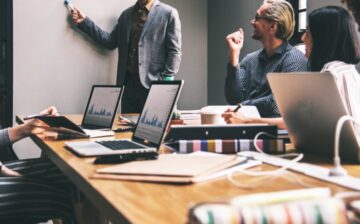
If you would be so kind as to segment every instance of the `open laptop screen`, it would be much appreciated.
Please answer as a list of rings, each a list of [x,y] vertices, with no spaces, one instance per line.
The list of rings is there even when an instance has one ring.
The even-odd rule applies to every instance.
[[[145,143],[149,142],[157,145],[161,144],[163,136],[171,118],[174,106],[177,102],[182,85],[183,82],[181,80],[177,81],[160,81],[154,82],[151,86],[146,102],[143,109],[138,121],[136,129],[134,133],[134,140],[141,140],[145,142]]]
[[[94,85],[91,92],[85,112],[82,124],[84,128],[90,127],[111,128],[121,95],[123,89],[122,86],[106,86]]]

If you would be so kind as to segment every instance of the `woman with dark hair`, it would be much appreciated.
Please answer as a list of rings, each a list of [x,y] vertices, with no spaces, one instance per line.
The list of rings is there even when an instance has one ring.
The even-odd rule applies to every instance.
[[[360,60],[360,47],[359,38],[357,34],[353,19],[352,18],[346,9],[335,6],[326,6],[328,7],[321,8],[314,11],[309,15],[308,27],[302,38],[302,40],[306,47],[306,51],[305,56],[309,58],[308,60],[311,71],[321,71],[326,63],[333,61],[341,61],[347,64],[357,64]]]
[[[328,6],[314,11],[309,15],[308,21],[309,25],[302,37],[306,50],[305,56],[309,59],[308,66],[310,71],[330,72],[335,78],[339,91],[349,113],[354,119],[360,122],[360,76],[355,68],[355,64],[359,63],[360,59],[360,45],[356,30],[354,21],[348,12],[343,8],[335,6]],[[280,128],[286,128],[285,124],[282,118],[247,118],[238,112],[227,111],[222,115],[227,123],[263,123],[276,124]],[[358,136],[360,136],[360,129],[357,127]]]

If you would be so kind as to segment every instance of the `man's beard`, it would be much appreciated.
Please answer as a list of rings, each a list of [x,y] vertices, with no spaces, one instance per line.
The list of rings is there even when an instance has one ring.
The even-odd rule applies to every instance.
[[[138,0],[138,3],[142,5],[145,5],[149,2],[151,1],[149,0]]]
[[[251,37],[255,40],[261,40],[262,39],[261,36],[255,33],[253,33]]]

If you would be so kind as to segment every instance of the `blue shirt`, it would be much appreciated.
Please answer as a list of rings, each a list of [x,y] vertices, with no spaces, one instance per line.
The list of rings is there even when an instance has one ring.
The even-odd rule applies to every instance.
[[[267,57],[264,49],[248,54],[235,68],[229,64],[227,70],[227,76],[225,82],[225,95],[229,104],[234,104],[241,103],[244,105],[255,105],[258,109],[262,117],[275,117],[280,116],[278,108],[274,99],[268,82],[266,76],[267,73],[272,72],[288,72],[307,71],[307,60],[302,52],[294,48],[286,41],[276,49],[274,55],[269,58]]]

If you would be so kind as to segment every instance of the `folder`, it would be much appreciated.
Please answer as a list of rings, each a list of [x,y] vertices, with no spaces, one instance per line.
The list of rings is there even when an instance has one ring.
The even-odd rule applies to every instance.
[[[48,125],[50,126],[45,128],[48,132],[54,132],[58,133],[57,140],[63,139],[84,138],[92,138],[99,137],[112,136],[115,134],[113,131],[107,130],[96,130],[84,129],[74,123],[66,117],[64,116],[37,116],[36,118],[42,121]]]
[[[247,159],[243,157],[239,157],[235,155],[222,155],[206,153],[195,153],[191,154],[167,154],[159,156],[158,160],[140,161],[135,161],[104,168],[98,169],[92,178],[126,180],[136,181],[155,182],[180,183],[194,183],[209,180],[211,176],[218,177],[216,174],[230,168],[232,168],[238,165],[247,165],[243,168],[260,164],[256,161],[253,161],[257,163],[248,163]]]

